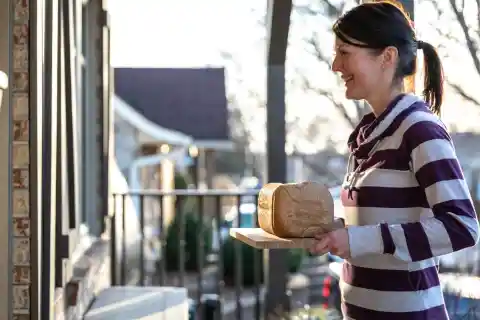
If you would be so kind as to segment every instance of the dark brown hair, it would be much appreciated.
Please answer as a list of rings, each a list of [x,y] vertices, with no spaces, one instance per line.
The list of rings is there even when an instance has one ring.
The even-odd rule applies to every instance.
[[[412,22],[401,6],[391,1],[379,1],[360,4],[339,18],[333,26],[333,31],[338,38],[351,45],[372,49],[380,54],[386,47],[393,46],[398,50],[399,60],[395,77],[402,80],[407,77],[416,75],[416,64],[417,50],[422,50],[424,57],[424,88],[423,92],[424,98],[434,113],[440,114],[443,97],[443,70],[441,62],[435,48],[429,43],[417,40]]]

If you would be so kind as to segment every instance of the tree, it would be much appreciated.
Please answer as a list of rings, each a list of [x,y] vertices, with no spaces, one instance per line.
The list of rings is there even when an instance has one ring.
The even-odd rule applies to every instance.
[[[470,72],[468,83],[479,83],[480,79],[480,0],[447,0],[421,0],[418,6],[426,6],[426,8],[431,8],[434,15],[430,25],[433,30],[435,30],[440,39],[439,44],[439,51],[445,58],[449,58],[454,50],[462,50],[462,55],[467,55],[468,59],[461,61],[463,62],[470,61],[472,68],[468,68]],[[478,95],[476,88],[466,88],[466,83],[447,75],[446,82],[451,89],[457,94],[464,99],[475,105],[480,107],[480,95]],[[471,74],[475,79],[469,78]],[[456,61],[452,61],[456,66]]]
[[[298,66],[289,61],[287,67],[292,71],[287,73],[287,83],[288,89],[302,90],[307,94],[312,94],[326,99],[329,104],[333,105],[350,128],[354,127],[360,118],[365,114],[368,109],[364,103],[359,101],[347,101],[341,92],[337,92],[339,87],[343,86],[342,80],[331,71],[331,58],[321,44],[320,30],[309,28],[302,30],[302,35],[300,42],[290,35],[289,46],[299,48],[307,55],[314,58],[313,62],[325,73],[332,77],[333,81],[329,87],[319,85]],[[347,6],[358,4],[359,0],[343,0],[339,1],[327,0],[308,0],[302,4],[294,5],[292,16],[292,23],[303,20],[315,21],[326,20],[326,26],[319,26],[322,31],[329,32],[334,20],[338,18]],[[328,132],[331,130],[319,130],[319,127],[328,122],[330,117],[314,115],[307,125],[297,117],[287,118],[287,129],[288,135],[297,138],[303,135],[310,141],[322,135],[324,139],[329,140]],[[234,54],[228,53],[222,53],[223,58],[231,63],[238,83],[242,82],[240,62],[236,58]],[[259,106],[265,106],[265,100],[257,88],[248,88],[250,98],[257,98]],[[257,13],[258,23],[261,28],[265,28],[265,15]],[[232,114],[234,121],[241,119],[238,114]]]
[[[328,74],[333,83],[329,86],[316,84],[314,80],[302,70],[298,70],[299,75],[298,84],[307,91],[311,91],[322,97],[326,98],[336,109],[347,124],[353,129],[364,114],[368,112],[368,107],[364,102],[358,101],[349,101],[344,98],[343,93],[336,94],[336,89],[343,86],[343,80],[337,75],[332,72],[332,66],[333,56],[326,51],[333,46],[324,46],[321,40],[326,38],[331,31],[331,27],[335,20],[339,18],[344,11],[350,6],[358,4],[361,1],[345,0],[341,1],[321,0],[310,0],[306,4],[294,6],[294,18],[315,21],[314,26],[319,26],[319,29],[311,30],[302,36],[302,40],[306,52],[313,57],[317,66],[314,67]]]
[[[323,72],[334,79],[330,86],[318,85],[291,60],[287,62],[287,113],[286,117],[287,135],[287,145],[290,153],[302,159],[307,167],[320,176],[331,176],[327,168],[315,163],[312,159],[303,156],[306,149],[312,153],[321,150],[326,146],[334,145],[331,135],[337,129],[337,125],[332,125],[332,113],[322,114],[309,113],[308,118],[297,112],[288,112],[294,108],[299,108],[288,103],[288,95],[294,92],[303,96],[309,95],[317,98],[326,99],[327,104],[333,106],[347,123],[347,127],[353,128],[367,109],[363,103],[348,101],[343,97],[343,92],[338,92],[338,87],[343,86],[339,77],[331,71],[329,59],[318,41],[318,30],[309,28],[299,41],[294,37],[289,38],[289,48],[294,48],[313,59],[313,63],[324,67]],[[232,136],[239,149],[245,150],[244,155],[248,153],[253,140],[264,140],[264,137],[257,138],[259,124],[266,122],[264,116],[266,103],[264,88],[251,86],[243,71],[243,63],[234,52],[222,52],[222,56],[227,66],[227,71],[230,112],[230,122],[232,130]],[[313,20],[324,17],[323,11],[329,11],[327,27],[322,26],[325,32],[329,32],[330,27],[343,10],[347,3],[356,3],[352,0],[346,0],[334,5],[332,1],[323,0],[319,1],[310,0],[308,4],[295,6],[292,15],[293,20],[300,21],[306,18]],[[265,15],[256,13],[260,30],[265,28]],[[249,114],[245,109],[251,109],[256,108],[255,115]],[[259,63],[259,70],[263,67]],[[293,59],[299,61],[303,58]]]

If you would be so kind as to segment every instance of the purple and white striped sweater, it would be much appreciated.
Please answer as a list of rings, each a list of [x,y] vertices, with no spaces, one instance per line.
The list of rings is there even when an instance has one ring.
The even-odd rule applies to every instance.
[[[341,285],[344,315],[346,319],[364,320],[429,319],[442,320],[448,318],[445,308],[437,270],[436,257],[472,246],[478,241],[478,223],[472,201],[450,138],[442,122],[431,112],[423,101],[412,95],[400,95],[377,119],[371,114],[364,117],[350,137],[349,145],[352,155],[350,169],[345,179],[342,194],[345,221],[348,226],[351,258],[344,262]]]

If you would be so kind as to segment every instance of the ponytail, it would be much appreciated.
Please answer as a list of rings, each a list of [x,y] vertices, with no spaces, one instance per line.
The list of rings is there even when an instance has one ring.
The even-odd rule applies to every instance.
[[[422,41],[418,41],[418,49],[422,50],[424,57],[424,86],[423,95],[425,100],[430,106],[433,113],[440,115],[442,102],[443,102],[443,90],[444,78],[442,64],[435,48],[430,44]]]

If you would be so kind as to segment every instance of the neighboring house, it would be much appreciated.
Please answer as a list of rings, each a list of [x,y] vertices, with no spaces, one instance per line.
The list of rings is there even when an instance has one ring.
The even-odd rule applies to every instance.
[[[115,155],[119,168],[132,188],[137,189],[145,188],[149,185],[147,181],[140,181],[139,171],[142,167],[160,165],[164,159],[174,161],[181,166],[185,163],[188,147],[193,145],[193,139],[189,136],[180,132],[164,128],[146,118],[116,94],[113,98],[114,118],[115,146]],[[155,145],[160,149],[162,145],[168,145],[168,152],[163,153],[163,156],[153,157],[142,154],[142,146]]]
[[[137,174],[131,166],[141,166],[160,163],[162,159],[175,157],[176,167],[184,167],[190,164],[187,149],[194,146],[198,151],[199,180],[207,187],[212,187],[214,169],[213,153],[217,150],[229,150],[234,146],[230,140],[224,68],[116,68],[114,73],[115,93],[114,103],[115,115],[115,130],[117,134],[115,142],[115,152],[119,166],[130,185],[138,188],[153,187],[145,182],[131,181]],[[157,153],[164,153],[162,155],[153,156]],[[148,158],[138,158],[148,155]],[[163,145],[164,151],[160,151]],[[149,149],[146,155],[145,149]]]
[[[230,150],[233,145],[229,139],[228,116],[224,70],[220,68],[180,69],[145,68],[116,68],[115,73],[115,90],[113,99],[115,142],[115,159],[118,170],[114,174],[119,174],[114,183],[116,190],[121,193],[129,190],[150,189],[160,189],[167,191],[174,188],[174,170],[183,170],[196,164],[196,181],[204,187],[211,188],[215,171],[213,153],[217,150]],[[127,231],[128,247],[133,249],[128,251],[137,257],[135,248],[138,244],[138,218],[140,206],[138,197],[127,197],[125,212],[128,222]],[[143,208],[149,215],[163,211],[164,221],[168,224],[174,216],[174,205],[164,198],[162,211],[157,197],[144,198]],[[198,159],[194,160],[188,155],[191,149],[198,150]],[[117,210],[122,210],[123,202],[118,198],[116,204]],[[153,236],[149,227],[147,222],[147,236]]]
[[[175,166],[185,166],[188,148],[193,142],[192,138],[179,132],[161,127],[147,119],[119,97],[114,95],[112,101],[114,113],[115,163],[113,164],[112,179],[113,192],[119,194],[128,192],[132,190],[149,189],[173,189],[173,181]],[[115,204],[116,213],[125,211],[127,224],[126,228],[128,260],[138,259],[139,225],[140,206],[138,197],[128,197],[124,203],[118,195]],[[152,198],[144,200],[144,210],[159,212],[160,208],[158,201]],[[162,212],[167,222],[173,217],[173,202]],[[157,146],[155,155],[144,155],[142,151],[144,146]],[[117,230],[122,230],[121,219],[117,219]],[[162,146],[168,145],[168,152],[161,153]],[[147,228],[147,234],[151,228]],[[122,247],[118,246],[119,252]]]
[[[228,113],[225,82],[225,73],[224,68],[115,68],[115,93],[146,118],[164,128],[181,132],[192,137],[195,141],[196,146],[203,149],[229,149],[233,146],[230,137],[228,123]]]
[[[223,68],[115,68],[115,93],[119,101],[118,105],[130,106],[129,110],[149,122],[152,132],[148,133],[143,132],[144,139],[140,143],[147,144],[154,144],[156,139],[152,133],[154,128],[162,131],[161,136],[170,138],[160,143],[181,146],[190,145],[199,150],[198,159],[198,177],[202,186],[211,188],[215,169],[214,165],[213,154],[216,150],[230,150],[233,146],[230,137],[228,123],[228,113],[225,82],[225,73]],[[117,155],[126,158],[120,160],[120,167],[128,166],[128,152],[123,149],[127,146],[117,146]],[[138,130],[143,131],[145,126],[140,126]],[[124,144],[117,139],[117,143]],[[187,165],[187,161],[182,164]]]

